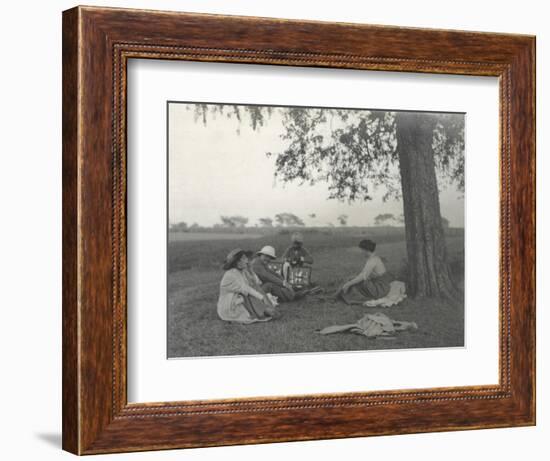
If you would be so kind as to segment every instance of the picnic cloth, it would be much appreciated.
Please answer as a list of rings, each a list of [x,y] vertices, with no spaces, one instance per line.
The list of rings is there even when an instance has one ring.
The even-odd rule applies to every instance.
[[[407,297],[406,292],[405,283],[401,281],[392,281],[390,284],[390,289],[389,293],[385,296],[381,298],[372,300],[368,300],[363,303],[364,306],[371,307],[377,306],[386,307],[394,306],[402,301]]]
[[[393,335],[395,332],[410,329],[418,329],[416,322],[397,321],[390,318],[386,315],[380,312],[373,314],[367,314],[353,324],[329,326],[319,331],[320,334],[324,335],[336,333],[348,332],[362,335],[367,337],[388,336]]]

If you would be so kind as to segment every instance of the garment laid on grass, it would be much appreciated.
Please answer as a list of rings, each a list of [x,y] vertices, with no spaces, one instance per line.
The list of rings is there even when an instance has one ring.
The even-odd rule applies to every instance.
[[[263,293],[253,288],[248,282],[243,272],[235,268],[233,268],[225,272],[220,283],[220,291],[217,306],[217,311],[219,316],[222,320],[243,323],[251,323],[269,320],[269,318],[264,318],[260,319],[258,315],[254,315],[258,306],[258,302],[262,304]]]
[[[269,293],[276,297],[279,302],[288,302],[294,300],[295,296],[294,290],[284,286],[284,279],[277,273],[270,268],[260,257],[256,257],[253,261],[251,266],[253,271],[262,283],[261,288],[264,292]]]
[[[396,321],[391,319],[386,315],[382,313],[376,313],[374,314],[367,314],[354,324],[338,325],[327,327],[321,330],[320,333],[324,335],[336,333],[348,332],[365,336],[367,337],[392,336],[395,332],[410,329],[418,329],[416,322]]]
[[[380,306],[385,307],[390,307],[400,303],[402,301],[407,297],[405,284],[404,282],[395,280],[395,281],[390,282],[390,289],[388,294],[384,297],[372,300],[368,300],[364,302],[364,305],[368,307]]]

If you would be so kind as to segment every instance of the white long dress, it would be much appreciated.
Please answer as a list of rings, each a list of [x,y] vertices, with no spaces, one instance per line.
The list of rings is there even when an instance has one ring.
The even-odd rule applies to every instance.
[[[217,311],[219,316],[222,320],[236,322],[251,323],[258,320],[252,317],[244,306],[244,300],[243,296],[252,296],[260,300],[263,299],[263,294],[251,287],[241,270],[234,268],[225,272],[220,283],[220,291],[217,306]]]

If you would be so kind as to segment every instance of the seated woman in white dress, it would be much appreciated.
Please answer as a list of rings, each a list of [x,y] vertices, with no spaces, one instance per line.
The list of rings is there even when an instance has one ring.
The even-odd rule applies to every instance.
[[[265,293],[251,286],[246,277],[243,271],[247,268],[248,259],[243,249],[234,249],[227,256],[223,268],[225,272],[220,283],[220,291],[217,306],[217,311],[220,318],[226,321],[244,323],[251,323],[271,320],[271,316],[266,315],[266,311],[273,308],[271,301]]]

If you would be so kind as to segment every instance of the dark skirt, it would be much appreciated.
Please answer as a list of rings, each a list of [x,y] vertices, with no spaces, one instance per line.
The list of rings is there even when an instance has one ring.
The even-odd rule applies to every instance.
[[[390,290],[390,284],[394,279],[392,275],[388,271],[382,275],[377,277],[373,277],[366,280],[358,284],[354,287],[357,292],[361,295],[367,299],[378,299],[387,296]]]
[[[347,304],[354,305],[362,305],[365,301],[382,298],[388,295],[390,290],[390,283],[395,279],[391,273],[387,272],[379,277],[369,279],[353,286],[347,293],[340,291],[338,292],[337,296]]]
[[[266,310],[267,306],[260,300],[249,295],[244,295],[243,297],[244,301],[244,305],[247,311],[248,311],[252,318],[261,319],[266,316]]]

